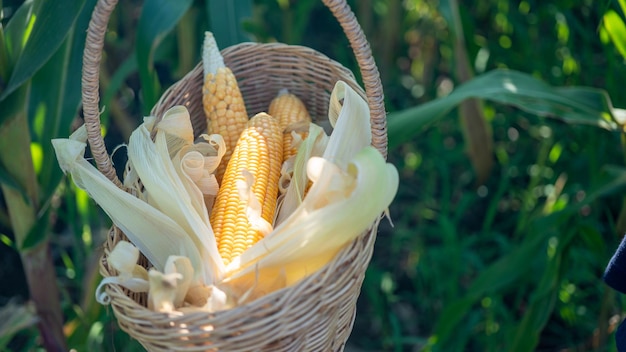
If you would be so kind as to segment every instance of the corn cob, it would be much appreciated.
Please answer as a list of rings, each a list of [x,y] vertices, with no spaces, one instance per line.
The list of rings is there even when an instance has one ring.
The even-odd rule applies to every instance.
[[[220,184],[226,167],[241,133],[246,127],[248,117],[244,102],[235,77],[231,70],[225,65],[212,33],[206,32],[203,53],[204,74],[205,74],[203,90],[203,105],[209,134],[220,134],[224,139],[226,147],[225,154],[215,173],[217,180]]]
[[[229,162],[212,210],[210,216],[210,222],[215,234],[219,250],[225,265],[270,232],[276,206],[282,154],[282,136],[279,124],[276,119],[264,113],[259,113],[249,121],[247,127],[242,133]],[[248,185],[248,198],[242,196],[242,185]]]
[[[306,138],[308,129],[308,125],[311,121],[310,116],[303,102],[296,96],[290,93],[286,89],[282,89],[270,104],[268,113],[275,118],[279,120],[280,126],[283,131],[283,161],[296,154],[298,149],[294,146],[294,138],[291,131],[296,131],[302,139]],[[305,131],[298,132],[298,125],[306,121]]]

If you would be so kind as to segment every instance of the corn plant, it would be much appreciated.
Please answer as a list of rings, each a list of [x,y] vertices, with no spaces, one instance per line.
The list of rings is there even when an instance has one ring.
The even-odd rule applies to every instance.
[[[623,167],[623,111],[612,106],[624,106],[624,10],[621,2],[517,1],[474,0],[457,7],[453,1],[350,1],[370,41],[383,78],[387,100],[390,158],[401,170],[400,192],[390,211],[396,227],[382,225],[373,260],[365,279],[354,331],[348,346],[374,350],[448,350],[523,351],[567,348],[613,350],[612,333],[624,307],[616,295],[599,282],[603,267],[626,225],[623,195],[626,179]],[[4,12],[0,34],[0,179],[3,188],[0,209],[1,239],[20,254],[36,308],[50,311],[51,322],[40,332],[46,348],[67,348],[134,351],[142,348],[120,331],[110,313],[93,302],[97,271],[82,268],[90,256],[97,259],[98,234],[111,225],[83,193],[64,180],[52,156],[50,138],[68,136],[79,105],[80,51],[93,0],[63,2],[34,0]],[[121,1],[122,11],[115,12],[106,44],[107,57],[101,69],[103,130],[112,146],[124,142],[169,85],[191,70],[199,60],[203,31],[211,28],[221,48],[246,40],[308,45],[339,61],[359,75],[349,47],[338,26],[319,1],[257,0],[253,1],[179,1],[145,0],[142,5]],[[50,259],[49,248],[59,230],[53,226],[67,225],[80,248]],[[458,116],[485,122],[474,139],[457,124]],[[27,304],[19,308],[6,304],[17,315],[16,328],[34,324]],[[17,348],[8,342],[18,329],[0,329],[0,347]],[[474,145],[474,158],[493,160],[491,172],[480,172],[479,162],[467,159]],[[32,329],[26,349],[37,346]],[[454,80],[454,89],[445,91],[440,87]],[[119,167],[126,161],[117,154],[113,156]],[[63,283],[60,294],[54,293],[57,281]],[[66,278],[71,269],[77,272],[74,280]],[[38,275],[34,263],[47,270]],[[70,293],[80,292],[80,304]],[[140,13],[138,22],[127,14]],[[68,336],[62,335],[62,316]]]
[[[43,344],[49,350],[66,350],[66,344],[63,332],[63,318],[53,261],[49,245],[51,200],[62,175],[53,163],[50,138],[67,133],[78,109],[80,71],[78,70],[85,33],[81,30],[89,13],[84,1],[76,1],[66,4],[47,1],[32,1],[13,8],[14,12],[5,27],[0,28],[0,111],[0,168],[2,196],[5,205],[2,209],[5,221],[4,228],[10,228],[15,248],[19,251],[29,287],[30,297],[34,303]]]

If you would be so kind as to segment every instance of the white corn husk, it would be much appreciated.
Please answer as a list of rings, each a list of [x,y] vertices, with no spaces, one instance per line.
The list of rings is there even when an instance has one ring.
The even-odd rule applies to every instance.
[[[309,179],[306,172],[307,163],[311,157],[322,155],[328,142],[328,137],[322,128],[310,122],[308,136],[300,145],[297,154],[289,159],[285,162],[281,177],[281,182],[287,182],[282,179],[288,179],[288,185],[279,206],[274,224],[276,226],[285,221],[302,202]]]
[[[128,145],[130,170],[125,177],[125,183],[139,199],[117,188],[83,158],[86,136],[83,128],[66,140],[53,141],[62,170],[71,173],[77,185],[86,190],[154,266],[149,275],[145,272],[126,274],[102,280],[101,286],[110,283],[124,284],[132,290],[148,291],[150,306],[159,311],[221,310],[245,303],[262,295],[293,284],[327,264],[343,247],[372,226],[389,205],[397,192],[398,172],[372,147],[369,109],[365,101],[344,82],[338,82],[331,95],[329,119],[334,129],[329,138],[318,126],[310,125],[308,138],[301,142],[291,168],[293,173],[273,229],[268,235],[225,267],[217,249],[215,238],[208,219],[208,205],[217,191],[214,172],[225,151],[223,141],[219,135],[203,136],[203,142],[194,144],[188,112],[184,107],[173,107],[158,124],[150,116],[134,131]],[[132,249],[127,248],[121,260],[125,263],[115,264],[127,271],[137,263]],[[314,181],[308,193],[304,195],[309,180]],[[241,185],[241,196],[246,197],[245,185]],[[153,126],[156,131],[153,142],[150,133]],[[255,212],[248,214],[254,220]]]
[[[67,139],[58,139],[52,140],[60,166],[64,172],[71,173],[75,184],[80,188],[85,190],[102,208],[109,216],[116,226],[120,228],[134,245],[139,249],[158,270],[162,271],[169,255],[185,255],[190,259],[194,266],[204,271],[204,265],[199,252],[190,237],[177,222],[145,202],[118,188],[92,165],[84,159],[87,135],[84,125]]]
[[[154,124],[154,118],[147,118],[145,123],[140,126],[133,132],[129,146],[129,162],[132,166],[133,179],[139,178],[146,190],[135,190],[135,193],[142,193],[141,200],[118,188],[83,158],[86,145],[86,132],[83,126],[68,139],[56,139],[52,141],[62,170],[71,173],[77,186],[87,191],[125,234],[160,272],[164,272],[165,264],[170,255],[185,256],[189,258],[196,272],[194,281],[210,284],[222,277],[224,266],[219,256],[214,236],[209,223],[203,194],[191,177],[181,177],[180,173],[185,173],[186,167],[175,166],[170,158],[165,134],[157,127],[156,141],[152,142],[148,128]],[[193,152],[192,134],[173,131],[172,135],[185,136],[186,143],[177,143],[178,154],[181,164],[185,164],[185,157],[180,153]],[[170,120],[189,121],[189,116],[185,107],[175,107],[166,113],[163,119],[165,126]],[[223,153],[217,150],[211,158],[219,159]],[[211,138],[217,140],[218,148],[223,146],[220,136]],[[208,161],[211,167],[216,166],[218,162]],[[191,124],[181,124],[191,130]],[[170,124],[179,128],[178,124]]]
[[[131,135],[128,148],[129,162],[141,180],[146,190],[148,203],[177,221],[193,242],[203,258],[205,270],[204,282],[210,284],[221,278],[224,270],[224,265],[217,250],[216,240],[209,222],[208,213],[202,193],[195,183],[188,177],[181,177],[178,171],[183,169],[176,167],[170,158],[170,153],[168,149],[166,134],[157,129],[154,143],[150,137],[150,133],[145,125],[140,125]],[[186,108],[179,106],[168,110],[163,119],[170,117],[190,120]],[[191,145],[194,141],[189,141]],[[186,148],[181,148],[182,152]]]
[[[125,241],[119,241],[110,253],[108,259],[114,269],[118,271],[118,276],[104,278],[96,289],[96,300],[102,304],[108,303],[110,298],[104,289],[105,285],[114,283],[125,287],[135,292],[145,292],[149,291],[148,273],[145,268],[137,264],[139,257],[139,251],[132,243]]]
[[[347,244],[372,226],[375,221],[387,208],[395,196],[399,182],[397,170],[385,161],[378,151],[371,146],[371,133],[369,108],[364,100],[344,82],[338,82],[331,96],[329,119],[335,128],[327,142],[322,157],[307,157],[306,167],[308,178],[313,181],[313,185],[304,199],[292,210],[283,203],[280,211],[291,213],[284,220],[280,218],[274,231],[235,259],[227,266],[224,284],[229,285],[235,294],[246,295],[253,299],[258,296],[254,292],[267,293],[295,283],[325,265]],[[297,153],[311,153],[311,148],[306,146],[306,139]],[[302,185],[292,181],[291,187],[302,189]],[[284,277],[283,283],[277,282],[275,277]],[[294,178],[299,168],[295,166]]]

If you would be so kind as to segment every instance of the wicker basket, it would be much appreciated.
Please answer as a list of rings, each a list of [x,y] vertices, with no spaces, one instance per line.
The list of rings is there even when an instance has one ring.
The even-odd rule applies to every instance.
[[[146,294],[134,294],[117,285],[108,285],[106,289],[111,298],[111,305],[120,327],[150,351],[342,351],[351,331],[355,315],[355,307],[365,272],[371,256],[377,227],[376,222],[371,231],[365,233],[344,249],[326,266],[300,282],[233,309],[214,313],[197,313],[174,315],[154,312],[146,308]],[[236,75],[250,115],[266,110],[279,88],[287,88],[303,99],[312,116],[318,123],[326,117],[330,93],[337,79],[345,81],[368,100],[371,112],[373,144],[385,157],[387,147],[385,114],[380,79],[368,44],[354,16],[345,1],[323,0],[342,26],[350,42],[360,67],[366,91],[360,88],[350,71],[320,53],[305,47],[280,44],[261,44],[247,43],[230,47],[222,51],[226,63]],[[116,184],[121,185],[115,174],[100,133],[98,84],[99,68],[107,22],[117,0],[99,0],[89,26],[83,64],[83,105],[90,147],[99,170]],[[166,91],[152,111],[158,119],[173,105],[185,105],[189,110],[196,134],[202,133],[206,126],[202,105],[202,68],[200,64]],[[104,245],[104,254],[100,262],[100,272],[105,278],[116,274],[108,264],[107,256],[116,243],[125,237],[118,228],[112,227]]]

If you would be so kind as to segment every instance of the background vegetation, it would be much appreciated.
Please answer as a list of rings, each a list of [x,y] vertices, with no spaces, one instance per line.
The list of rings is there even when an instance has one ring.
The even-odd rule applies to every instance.
[[[390,158],[402,174],[400,190],[391,210],[394,228],[383,222],[358,304],[358,313],[349,345],[351,350],[382,351],[615,351],[613,332],[623,317],[624,299],[601,282],[603,270],[626,229],[623,111],[612,107],[626,107],[625,77],[626,31],[624,1],[562,0],[532,1],[474,0],[363,0],[349,1],[369,39],[382,76],[389,116]],[[34,277],[57,284],[63,320],[62,334],[68,347],[80,351],[136,351],[142,348],[117,327],[111,310],[94,302],[94,289],[98,282],[97,260],[110,221],[90,199],[60,174],[48,140],[67,136],[80,122],[80,58],[87,22],[95,0],[79,0],[66,2],[3,0],[0,45],[0,275],[0,349],[19,351],[52,346],[37,328],[32,306],[55,302],[38,301]],[[329,11],[318,0],[185,1],[146,0],[121,2],[112,17],[106,40],[101,80],[104,131],[109,148],[124,142],[163,91],[197,64],[203,31],[211,27],[223,47],[245,40],[299,44],[321,51],[359,74],[348,43]],[[51,263],[47,276],[34,276],[36,258]],[[118,166],[125,162],[121,152],[113,158]],[[43,291],[54,300],[53,291]]]

